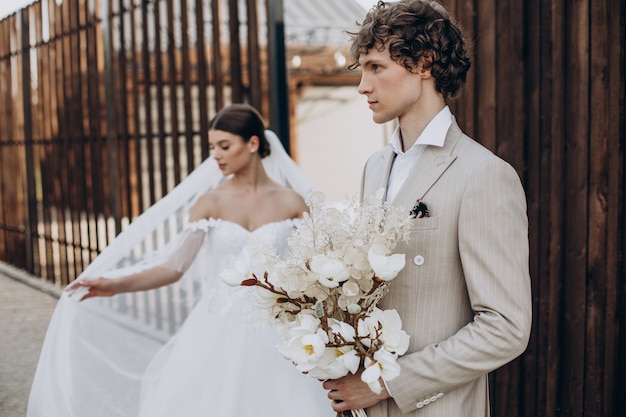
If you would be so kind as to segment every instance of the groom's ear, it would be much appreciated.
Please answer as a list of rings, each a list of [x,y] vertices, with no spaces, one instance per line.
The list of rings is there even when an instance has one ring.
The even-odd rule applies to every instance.
[[[418,64],[418,72],[423,78],[427,78],[431,76],[431,70],[434,60],[435,62],[436,54],[432,51],[428,50],[424,51],[422,57],[420,57]]]

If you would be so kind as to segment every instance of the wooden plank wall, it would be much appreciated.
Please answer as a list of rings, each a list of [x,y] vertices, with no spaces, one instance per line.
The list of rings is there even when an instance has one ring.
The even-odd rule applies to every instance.
[[[25,212],[23,210],[25,199],[23,194],[25,181],[24,176],[24,140],[22,130],[18,129],[21,115],[20,106],[20,100],[21,96],[17,94],[18,87],[17,74],[19,70],[17,61],[11,50],[17,48],[18,35],[17,30],[18,23],[16,16],[11,16],[3,21],[0,27],[0,84],[2,95],[0,99],[0,189],[0,225],[0,252],[4,261],[20,265],[26,257],[24,235]],[[14,40],[13,45],[10,40]]]
[[[626,23],[624,2],[617,0],[545,0],[539,1],[443,0],[473,39],[473,68],[462,98],[452,105],[462,127],[471,135],[511,163],[519,172],[527,191],[530,228],[531,263],[534,303],[534,326],[528,350],[521,358],[491,376],[493,416],[618,416],[624,408],[626,340],[624,336],[626,297],[624,271],[624,82],[625,78],[624,37]]]
[[[262,80],[267,80],[266,44],[258,20],[265,21],[265,4],[256,0],[66,0],[62,2],[41,0],[0,21],[0,258],[62,286],[78,275],[86,266],[129,221],[170,190],[208,155],[207,129],[210,116],[229,102],[249,102],[268,116],[268,101],[263,94],[267,89]]]

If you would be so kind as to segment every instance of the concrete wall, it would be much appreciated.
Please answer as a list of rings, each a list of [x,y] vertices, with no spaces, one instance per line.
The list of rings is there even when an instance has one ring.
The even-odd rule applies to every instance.
[[[354,85],[343,87],[308,87],[296,105],[297,127],[297,137],[296,158],[298,163],[313,180],[320,190],[326,194],[329,201],[341,202],[346,198],[358,197],[362,169],[369,155],[387,144],[387,139],[395,127],[392,122],[382,125],[374,123],[365,97],[358,94]]]

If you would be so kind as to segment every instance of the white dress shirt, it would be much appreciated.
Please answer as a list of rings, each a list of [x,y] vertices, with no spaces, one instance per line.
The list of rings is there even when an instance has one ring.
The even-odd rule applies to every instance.
[[[386,201],[391,203],[407,179],[411,171],[422,154],[428,145],[443,147],[447,132],[452,122],[452,115],[448,106],[445,106],[428,124],[421,134],[417,139],[412,147],[405,152],[403,150],[400,128],[399,125],[390,138],[389,144],[393,149],[396,154],[389,177],[387,188]]]
[[[443,147],[447,132],[452,123],[452,115],[448,106],[445,106],[429,123],[410,149],[404,152],[400,135],[400,130],[399,125],[395,130],[390,139],[389,144],[393,149],[396,154],[389,177],[387,188],[386,200],[389,204],[393,200],[404,183],[418,160],[422,155],[428,145]],[[394,397],[385,381],[383,380],[385,387],[390,395]]]

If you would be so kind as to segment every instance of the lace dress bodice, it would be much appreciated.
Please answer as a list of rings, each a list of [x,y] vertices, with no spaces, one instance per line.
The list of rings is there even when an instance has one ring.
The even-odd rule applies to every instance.
[[[190,223],[187,227],[187,232],[198,238],[198,234],[205,234],[188,272],[189,277],[201,284],[203,298],[208,298],[209,308],[221,315],[227,314],[239,314],[247,317],[248,321],[262,317],[261,312],[255,310],[250,295],[251,288],[241,287],[230,287],[221,280],[220,275],[229,265],[229,261],[241,255],[244,247],[254,242],[264,242],[269,243],[276,249],[278,254],[283,256],[287,249],[287,238],[302,220],[296,219],[290,219],[269,223],[251,231],[236,223],[225,220],[210,218]],[[182,256],[192,256],[194,251],[183,251]],[[231,308],[235,305],[239,306],[235,311]]]

